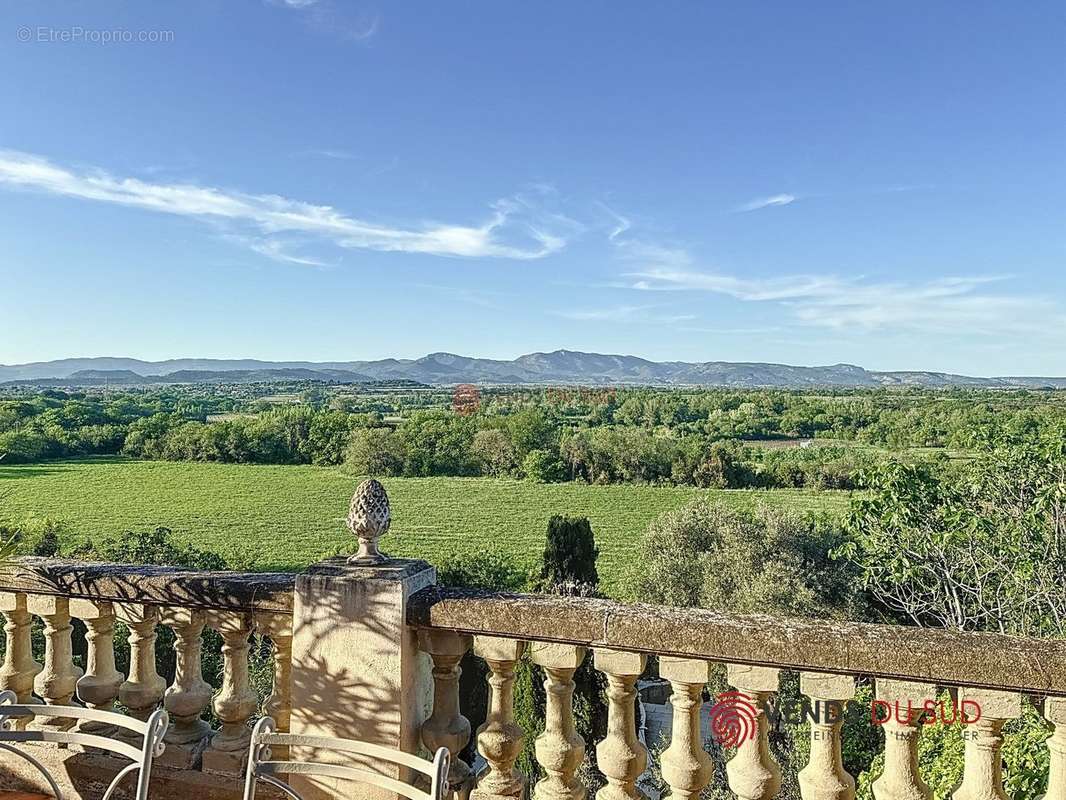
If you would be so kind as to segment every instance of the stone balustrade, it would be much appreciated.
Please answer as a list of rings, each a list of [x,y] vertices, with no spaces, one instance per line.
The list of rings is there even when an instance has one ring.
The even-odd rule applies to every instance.
[[[873,681],[875,698],[893,710],[885,724],[885,769],[872,786],[875,800],[927,800],[932,796],[919,771],[917,744],[927,700],[936,699],[938,688],[958,689],[958,700],[979,703],[982,718],[966,731],[964,776],[952,800],[1005,800],[1001,753],[1004,723],[1021,715],[1022,694],[1044,697],[1044,715],[1055,731],[1048,739],[1050,770],[1046,800],[1066,800],[1066,642],[875,625],[733,615],[698,609],[671,609],[580,598],[508,594],[432,587],[413,596],[407,615],[423,643],[453,636],[448,664],[456,664],[456,649],[473,640],[473,653],[485,661],[490,689],[489,718],[477,734],[478,753],[488,765],[473,789],[475,800],[531,797],[535,800],[584,800],[586,789],[573,778],[586,747],[594,747],[603,783],[596,800],[635,800],[646,797],[638,782],[648,758],[634,714],[634,684],[644,674],[648,656],[656,655],[658,677],[669,683],[672,720],[668,746],[661,753],[660,773],[671,797],[695,800],[715,775],[699,717],[713,700],[706,691],[716,664],[724,665],[726,680],[753,707],[745,734],[737,743],[725,768],[729,790],[741,800],[772,800],[781,788],[781,770],[771,754],[764,703],[775,696],[783,669],[800,673],[800,692],[820,714],[810,725],[810,756],[797,777],[802,800],[855,800],[855,779],[843,768],[841,746],[844,704],[855,696],[857,675]],[[535,741],[534,754],[545,777],[529,788],[512,766],[528,742],[513,713],[513,676],[524,651],[544,670],[546,699],[544,733]],[[572,677],[588,651],[607,681],[608,730],[602,742],[584,742],[573,728]],[[449,739],[434,737],[459,763],[469,740],[455,678],[436,686],[449,697],[435,700],[436,713],[425,725],[457,732]],[[460,779],[472,772],[466,763],[452,769]]]
[[[292,599],[295,576],[188,571],[180,569],[27,558],[0,574],[0,609],[5,621],[4,659],[0,674],[0,688],[15,691],[20,701],[61,706],[76,703],[109,712],[117,708],[143,721],[162,704],[171,718],[161,764],[180,769],[236,777],[242,772],[249,738],[249,723],[261,704],[249,681],[250,636],[256,631],[269,638],[274,648],[272,692],[264,703],[284,731],[290,716],[290,648],[292,636]],[[206,628],[217,631],[222,638],[221,688],[217,693],[203,677],[202,640]],[[172,630],[175,668],[170,684],[156,671],[160,628]],[[84,623],[84,671],[75,664],[71,638],[75,619]],[[124,675],[116,669],[115,636],[121,625],[128,644],[128,673]],[[43,623],[43,658],[35,660],[30,632],[35,617]],[[103,736],[115,733],[100,723],[85,723],[85,728]],[[44,724],[70,728],[74,721],[56,717]],[[221,724],[216,732],[205,717],[211,709]]]
[[[809,754],[794,779],[802,800],[855,800],[856,780],[844,768],[840,732],[849,722],[840,711],[855,696],[859,679],[892,715],[884,724],[884,771],[871,786],[875,800],[925,800],[932,797],[917,760],[927,701],[946,688],[981,708],[981,718],[966,730],[964,770],[953,800],[1004,800],[1002,757],[1005,725],[1022,713],[1022,696],[1036,698],[1049,725],[1047,800],[1066,800],[1066,642],[877,625],[792,619],[618,603],[607,600],[460,590],[437,586],[434,568],[422,561],[388,558],[376,548],[391,513],[381,485],[368,481],[352,501],[348,524],[360,541],[360,556],[322,561],[298,575],[250,574],[31,559],[0,573],[0,606],[5,632],[0,688],[13,690],[21,702],[63,707],[76,703],[144,718],[162,704],[171,714],[158,779],[174,783],[160,798],[236,799],[253,717],[265,712],[294,733],[355,738],[419,754],[444,746],[451,752],[448,793],[459,800],[590,800],[644,800],[663,791],[682,800],[696,800],[717,780],[742,800],[770,800],[781,795],[783,772],[770,747],[771,705],[780,695],[784,672],[799,673],[799,692],[813,704]],[[638,681],[650,678],[670,702],[664,742],[649,741],[639,726]],[[604,729],[584,739],[575,720],[575,682],[599,674]],[[531,671],[543,682],[543,725],[525,729],[515,713],[516,678]],[[250,646],[255,632],[271,640],[272,686],[262,699],[251,689]],[[296,775],[292,784],[309,800],[339,800],[352,795],[333,780]],[[484,670],[484,705],[473,731],[471,699],[462,693],[464,662]],[[207,630],[217,633],[222,663],[216,692],[204,677],[203,644]],[[713,680],[750,713],[727,717],[707,689]],[[172,678],[159,675],[157,652],[163,630],[174,645]],[[729,757],[723,769],[710,757],[707,735],[718,737]],[[128,671],[119,672],[115,646],[121,633],[128,645]],[[517,766],[530,758],[539,766],[533,781]],[[59,715],[46,723],[67,728],[74,722]],[[355,796],[393,800],[366,789]],[[654,760],[659,784],[647,780]],[[91,790],[70,795],[95,800]],[[66,763],[75,787],[78,770]]]

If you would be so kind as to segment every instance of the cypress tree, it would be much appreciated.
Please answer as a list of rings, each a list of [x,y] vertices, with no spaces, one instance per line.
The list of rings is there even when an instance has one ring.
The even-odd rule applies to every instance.
[[[566,589],[576,585],[586,590],[574,593],[588,594],[588,589],[595,590],[598,586],[598,575],[596,565],[598,553],[591,525],[586,517],[567,517],[556,515],[549,520],[539,584],[542,591],[562,590],[567,594]]]

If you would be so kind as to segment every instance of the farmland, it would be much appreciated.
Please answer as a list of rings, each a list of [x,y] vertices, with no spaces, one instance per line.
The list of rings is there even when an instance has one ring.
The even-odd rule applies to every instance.
[[[336,468],[301,465],[244,465],[97,458],[0,467],[0,494],[5,518],[21,521],[31,516],[52,518],[64,524],[63,545],[113,537],[125,530],[144,530],[160,526],[171,528],[179,539],[221,554],[233,567],[257,570],[295,570],[333,554],[353,551],[353,542],[343,523],[348,499],[359,479]],[[547,520],[554,513],[589,516],[601,551],[599,563],[605,592],[620,595],[646,525],[660,513],[677,508],[696,496],[713,496],[741,505],[762,501],[803,511],[843,509],[848,493],[793,490],[711,490],[685,486],[537,484],[512,479],[431,477],[383,479],[393,506],[393,525],[382,546],[389,553],[435,561],[485,552],[505,553],[526,568],[536,563],[542,549]]]

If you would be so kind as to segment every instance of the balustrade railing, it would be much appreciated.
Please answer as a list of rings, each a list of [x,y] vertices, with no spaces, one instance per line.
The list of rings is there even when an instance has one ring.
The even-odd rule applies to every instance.
[[[258,632],[270,640],[274,649],[272,692],[265,700],[266,709],[286,731],[290,714],[290,648],[292,636],[292,575],[189,571],[181,569],[26,558],[0,573],[0,609],[5,621],[4,661],[0,673],[0,688],[15,691],[20,703],[79,704],[106,711],[119,710],[142,721],[162,705],[170,714],[163,765],[236,775],[242,770],[250,734],[248,724],[261,703],[250,683],[249,663],[251,634]],[[202,641],[205,629],[216,630],[222,638],[221,689],[216,692],[204,678]],[[162,626],[173,631],[174,675],[169,684],[157,671],[158,632]],[[115,636],[117,622],[128,630],[129,668],[125,676],[116,669]],[[85,670],[76,666],[72,648],[72,620],[81,620],[85,626]],[[35,661],[31,632],[34,616],[43,622],[44,653],[41,662]],[[88,721],[83,726],[105,736],[115,733]],[[215,731],[206,718],[209,707],[221,723]],[[74,722],[58,717],[45,724],[68,727]]]
[[[604,782],[596,800],[636,800],[645,796],[637,782],[648,761],[634,715],[634,686],[651,654],[657,657],[659,678],[669,682],[672,719],[669,744],[660,756],[660,773],[671,797],[693,800],[710,784],[714,771],[701,730],[700,715],[715,664],[725,664],[727,682],[751,704],[750,735],[741,739],[726,766],[728,788],[741,800],[770,800],[779,794],[782,771],[771,754],[764,702],[776,694],[782,669],[800,672],[800,692],[812,703],[838,707],[855,696],[857,675],[873,681],[875,698],[903,710],[885,721],[885,770],[872,787],[875,800],[923,800],[932,796],[919,771],[917,744],[927,700],[937,698],[937,688],[958,690],[958,702],[973,701],[980,709],[980,718],[966,734],[964,774],[952,800],[1005,800],[1001,753],[1004,723],[1020,716],[1023,694],[1043,702],[1043,713],[1054,731],[1047,741],[1050,769],[1046,800],[1066,800],[1066,642],[875,625],[732,615],[697,609],[672,609],[579,598],[506,594],[434,587],[414,595],[407,617],[438,666],[442,657],[425,644],[449,635],[464,647],[472,636],[474,654],[486,661],[490,696],[487,722],[477,731],[477,750],[487,765],[474,790],[475,800],[518,798],[528,791],[535,800],[584,800],[585,788],[573,777],[586,747],[594,747]],[[802,800],[854,800],[855,780],[843,768],[840,735],[844,717],[826,715],[811,723],[809,759],[797,777]],[[546,709],[543,732],[534,744],[534,755],[545,777],[529,789],[513,766],[528,741],[514,719],[514,672],[525,649],[545,673]],[[607,682],[608,730],[602,742],[583,742],[573,726],[573,675],[588,652]],[[449,680],[437,682],[436,714],[426,724],[428,739],[450,748],[454,764],[460,762],[470,727],[460,714],[455,647],[447,653]],[[452,768],[458,795],[470,765]],[[434,735],[437,729],[457,732],[448,739]]]

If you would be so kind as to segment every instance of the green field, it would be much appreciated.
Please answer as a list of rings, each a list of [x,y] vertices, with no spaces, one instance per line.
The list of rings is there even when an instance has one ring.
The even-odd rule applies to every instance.
[[[296,570],[330,554],[353,552],[354,544],[343,523],[349,497],[359,480],[332,468],[95,459],[0,467],[0,516],[17,521],[31,515],[63,521],[70,542],[113,537],[125,530],[168,526],[182,539],[221,554],[233,567],[258,570]],[[541,555],[547,518],[556,513],[589,516],[600,548],[600,572],[606,593],[618,594],[632,566],[640,540],[650,520],[698,495],[710,495],[743,505],[761,500],[799,510],[841,509],[847,501],[847,494],[790,490],[702,490],[686,487],[657,487],[634,485],[537,484],[485,478],[384,478],[390,497],[394,521],[382,547],[391,554],[433,560],[488,551],[506,552],[527,568]]]

